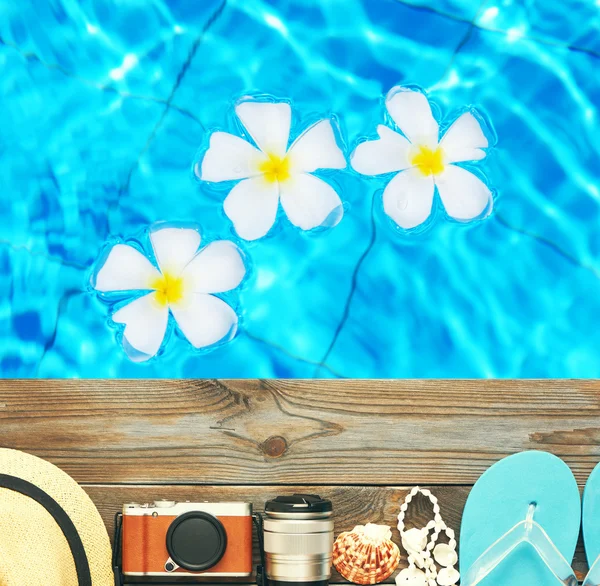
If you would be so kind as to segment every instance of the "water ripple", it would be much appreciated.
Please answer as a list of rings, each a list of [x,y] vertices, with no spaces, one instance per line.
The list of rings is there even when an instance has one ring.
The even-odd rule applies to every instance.
[[[7,376],[313,376],[599,376],[597,353],[600,337],[589,317],[600,312],[598,289],[600,246],[600,196],[597,130],[600,85],[592,73],[600,55],[600,18],[590,2],[537,0],[533,3],[453,0],[272,0],[186,3],[157,0],[115,8],[115,0],[60,2],[7,5],[0,26],[1,103],[5,117],[0,143],[4,183],[1,195],[0,285],[7,294],[1,301],[0,373]],[[232,100],[248,91],[262,91],[293,100],[296,128],[328,113],[339,117],[348,151],[381,120],[380,96],[396,83],[414,83],[427,88],[445,115],[470,102],[486,111],[500,136],[497,150],[483,163],[490,182],[498,188],[494,213],[488,220],[469,227],[439,220],[430,232],[406,240],[383,224],[378,193],[382,185],[347,172],[325,176],[342,193],[347,211],[341,225],[325,233],[301,234],[281,220],[272,238],[247,246],[255,271],[241,295],[242,332],[229,346],[207,355],[192,352],[175,338],[161,359],[142,366],[126,362],[101,309],[82,290],[87,268],[104,245],[110,207],[110,232],[123,237],[157,220],[198,220],[210,237],[234,237],[222,209],[222,195],[210,193],[191,178],[190,165],[209,128],[236,129],[231,113]]]

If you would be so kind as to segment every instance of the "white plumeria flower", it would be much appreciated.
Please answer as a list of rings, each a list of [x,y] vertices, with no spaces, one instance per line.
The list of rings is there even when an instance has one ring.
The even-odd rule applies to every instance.
[[[475,175],[454,163],[480,160],[486,156],[487,140],[476,117],[470,112],[466,112],[459,117],[439,141],[439,127],[426,96],[420,92],[401,87],[394,87],[387,95],[385,105],[391,117],[403,135],[384,125],[377,126],[379,139],[359,144],[350,158],[352,167],[361,174],[376,175],[400,171],[387,185],[383,194],[384,210],[401,228],[410,229],[422,224],[431,214],[435,187],[448,215],[457,220],[468,221],[490,212],[493,203],[490,188]]]
[[[232,222],[238,235],[247,240],[254,240],[266,235],[275,222],[279,201],[291,223],[303,230],[309,230],[326,224],[331,226],[339,222],[343,214],[342,202],[333,187],[311,173],[318,169],[341,169],[346,167],[346,160],[336,141],[331,120],[324,119],[309,127],[288,147],[291,122],[291,108],[288,103],[245,100],[236,105],[235,112],[258,148],[241,138],[218,130],[211,135],[209,145],[201,163],[196,166],[196,173],[201,180],[212,182],[242,180],[234,186],[224,201],[224,211]]]
[[[174,318],[180,331],[195,348],[203,348],[231,338],[236,334],[238,318],[234,310],[224,301],[212,294],[226,292],[237,287],[244,277],[246,270],[240,251],[231,241],[223,240],[212,242],[198,252],[201,236],[196,229],[167,227],[150,231],[150,238],[158,269],[136,248],[126,244],[117,244],[113,246],[91,283],[98,292],[149,291],[116,311],[112,317],[114,322],[125,325],[123,336],[124,349],[133,361],[145,361],[157,354],[164,339],[170,312]]]

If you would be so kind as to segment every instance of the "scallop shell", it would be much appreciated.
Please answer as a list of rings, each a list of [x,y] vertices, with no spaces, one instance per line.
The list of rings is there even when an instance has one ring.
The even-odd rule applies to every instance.
[[[342,576],[353,583],[364,585],[380,583],[393,574],[400,562],[400,552],[398,546],[391,541],[391,531],[388,526],[369,523],[365,526],[359,525],[349,532],[340,533],[333,546],[333,565]]]

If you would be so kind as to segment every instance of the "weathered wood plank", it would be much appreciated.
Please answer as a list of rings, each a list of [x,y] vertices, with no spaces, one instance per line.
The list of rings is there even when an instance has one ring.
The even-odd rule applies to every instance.
[[[217,381],[5,381],[0,381],[0,444],[32,452],[57,464],[81,482],[228,484],[302,483],[341,484],[472,484],[488,466],[505,455],[527,449],[546,449],[564,458],[582,485],[600,457],[600,381],[281,381],[239,380]]]
[[[316,493],[331,499],[334,507],[335,535],[352,528],[356,525],[371,522],[388,525],[392,528],[394,541],[400,545],[400,538],[396,526],[399,509],[409,489],[405,487],[366,487],[297,486],[292,489],[274,486],[135,486],[116,486],[86,485],[85,489],[97,505],[112,538],[114,514],[119,511],[125,502],[147,502],[162,498],[173,500],[207,501],[211,502],[239,500],[252,503],[256,511],[262,511],[265,501],[281,493],[300,492]],[[430,488],[438,498],[444,519],[449,526],[455,529],[459,538],[462,512],[470,487],[439,486]],[[423,526],[432,518],[431,503],[418,496],[409,510],[407,526]],[[581,577],[586,571],[585,557],[582,547],[578,547],[574,566]],[[345,582],[334,570],[331,582]],[[401,568],[406,566],[406,553],[402,550]],[[254,555],[255,565],[259,562],[255,539]]]

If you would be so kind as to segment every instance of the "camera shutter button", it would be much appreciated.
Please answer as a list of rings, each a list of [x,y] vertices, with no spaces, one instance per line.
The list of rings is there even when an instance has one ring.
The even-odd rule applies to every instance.
[[[173,572],[178,569],[178,567],[169,557],[169,559],[165,564],[165,571],[169,572]]]

